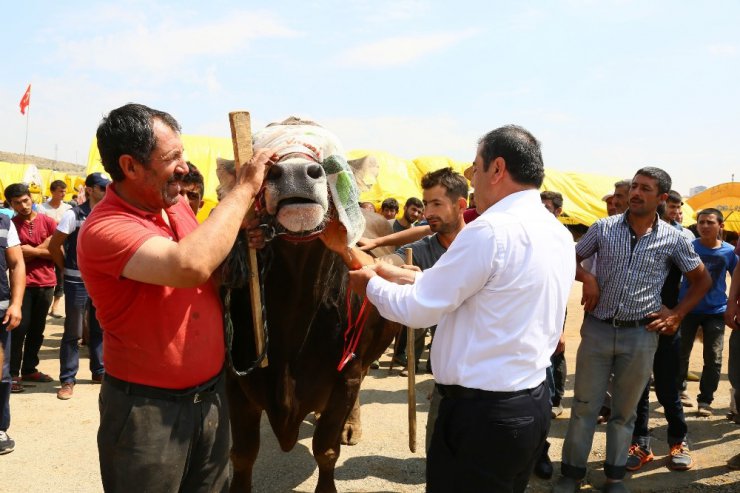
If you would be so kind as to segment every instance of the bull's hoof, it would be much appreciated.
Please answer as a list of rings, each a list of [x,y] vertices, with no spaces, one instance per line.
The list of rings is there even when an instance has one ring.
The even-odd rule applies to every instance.
[[[357,424],[346,423],[343,429],[341,437],[341,443],[344,445],[355,445],[360,442],[362,435],[362,429],[361,425]]]

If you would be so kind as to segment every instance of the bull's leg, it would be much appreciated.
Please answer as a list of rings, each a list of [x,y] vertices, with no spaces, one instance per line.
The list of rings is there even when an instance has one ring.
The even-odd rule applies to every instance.
[[[318,493],[336,493],[336,488],[334,482],[334,474],[335,466],[340,454],[340,442],[343,428],[354,403],[357,399],[361,378],[345,380],[335,387],[329,400],[328,404],[322,413],[313,436],[312,450],[319,469],[318,483],[314,492]]]
[[[230,413],[232,440],[231,459],[233,467],[233,477],[230,489],[231,493],[248,493],[252,491],[252,473],[259,449],[260,443],[260,427],[261,409],[247,398],[236,377],[228,377],[227,382],[227,391]]]
[[[359,389],[358,390],[352,408],[342,430],[341,443],[344,445],[356,445],[361,440],[362,434],[361,411]],[[367,369],[365,369],[362,374],[363,381],[367,373]]]

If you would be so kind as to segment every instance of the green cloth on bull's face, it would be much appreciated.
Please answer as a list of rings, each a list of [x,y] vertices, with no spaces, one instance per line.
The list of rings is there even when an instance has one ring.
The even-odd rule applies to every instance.
[[[339,219],[347,231],[347,246],[353,246],[362,235],[365,225],[365,221],[359,206],[359,191],[352,170],[344,156],[344,151],[337,137],[323,127],[299,124],[301,125],[273,125],[258,132],[253,136],[255,150],[261,148],[278,148],[278,156],[299,152],[314,157],[322,166],[325,172],[331,197]]]

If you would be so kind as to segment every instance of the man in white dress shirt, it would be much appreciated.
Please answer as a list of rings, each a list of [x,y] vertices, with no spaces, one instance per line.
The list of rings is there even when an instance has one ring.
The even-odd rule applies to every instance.
[[[438,388],[443,397],[427,460],[427,492],[524,491],[549,430],[551,406],[544,375],[562,330],[566,304],[575,273],[573,237],[542,205],[538,190],[545,176],[539,143],[526,129],[511,125],[491,131],[480,140],[474,165],[473,184],[481,217],[466,226],[435,266],[421,273],[379,263],[350,273],[351,288],[366,294],[384,317],[410,326],[423,327],[438,324],[431,356]]]

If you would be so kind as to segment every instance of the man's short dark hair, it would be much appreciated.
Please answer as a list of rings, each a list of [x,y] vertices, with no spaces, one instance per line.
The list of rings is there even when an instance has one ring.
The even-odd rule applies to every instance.
[[[614,187],[615,189],[624,187],[629,188],[631,187],[631,180],[629,179],[624,179],[614,183]]]
[[[28,186],[24,183],[14,183],[5,188],[4,192],[6,200],[7,200],[9,204],[11,200],[17,198],[22,197],[26,195],[31,196],[30,190]]]
[[[53,192],[59,189],[66,189],[67,187],[66,183],[62,180],[55,180],[51,182],[50,187],[50,191]]]
[[[415,197],[409,197],[406,202],[404,208],[408,208],[410,206],[415,206],[422,209],[424,208],[423,203],[419,198]]]
[[[540,195],[541,200],[550,200],[552,203],[555,209],[560,209],[563,205],[563,196],[559,192],[553,191],[542,191]]]
[[[696,220],[698,224],[701,215],[705,215],[714,214],[716,217],[719,224],[724,224],[724,217],[721,211],[715,208],[706,208],[699,211],[696,215]]]
[[[643,167],[636,172],[634,176],[640,175],[649,177],[656,180],[658,188],[658,194],[668,193],[672,185],[672,181],[668,173],[661,169],[656,167]]]
[[[669,190],[668,192],[668,196],[666,200],[666,202],[674,203],[678,203],[681,205],[683,205],[682,197],[679,192],[678,192],[674,190]]]
[[[502,157],[506,164],[506,169],[516,183],[533,186],[539,189],[544,179],[544,168],[539,141],[529,132],[522,127],[514,125],[508,125],[491,131],[479,140],[481,147],[480,153],[483,160],[483,170],[487,172],[491,164],[497,157]]]
[[[189,170],[187,174],[183,175],[182,179],[182,183],[187,184],[196,184],[198,188],[201,198],[203,198],[204,194],[204,180],[203,176],[195,165],[189,161],[187,161],[188,169]]]
[[[381,210],[386,209],[399,211],[399,205],[398,201],[394,198],[386,198],[381,204]]]
[[[464,176],[454,171],[451,167],[447,167],[426,173],[421,180],[421,185],[422,189],[427,190],[436,186],[441,186],[446,190],[445,195],[453,201],[453,202],[460,198],[467,199],[468,193],[468,184]]]
[[[150,155],[157,145],[153,129],[153,122],[156,118],[176,132],[180,131],[180,124],[170,114],[139,104],[130,103],[119,108],[112,110],[101,122],[96,132],[97,143],[103,166],[114,182],[123,181],[124,175],[119,164],[119,158],[123,155],[130,155],[144,165],[148,165],[150,161]]]

